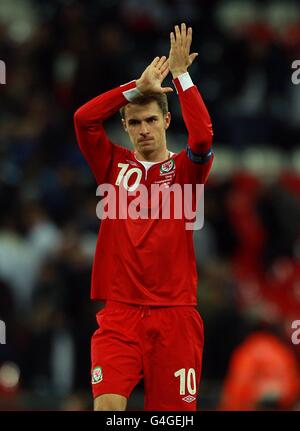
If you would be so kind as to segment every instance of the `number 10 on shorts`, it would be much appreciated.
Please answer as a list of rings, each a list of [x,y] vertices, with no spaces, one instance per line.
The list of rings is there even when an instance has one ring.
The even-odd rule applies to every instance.
[[[189,371],[186,373],[186,368],[182,368],[178,370],[174,373],[175,378],[176,377],[180,377],[180,395],[185,395],[187,390],[190,395],[194,395],[196,392],[196,376],[195,369],[191,368],[187,370]]]

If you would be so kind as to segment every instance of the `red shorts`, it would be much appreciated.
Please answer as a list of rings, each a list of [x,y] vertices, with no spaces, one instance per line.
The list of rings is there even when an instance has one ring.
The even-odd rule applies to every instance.
[[[92,336],[91,345],[92,367],[92,387],[94,399],[103,394],[118,394],[128,398],[134,388],[140,380],[144,378],[145,401],[144,410],[196,410],[196,400],[198,392],[201,372],[204,336],[202,319],[194,306],[159,307],[145,306],[138,306],[112,301],[108,301],[103,309],[97,313],[97,320],[99,327]]]

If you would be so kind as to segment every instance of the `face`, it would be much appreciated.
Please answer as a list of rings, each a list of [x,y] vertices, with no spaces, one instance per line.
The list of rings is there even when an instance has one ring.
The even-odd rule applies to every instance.
[[[169,126],[171,117],[170,113],[168,113],[164,116],[159,106],[156,101],[152,101],[147,104],[141,105],[127,104],[125,111],[125,119],[122,120],[125,130],[128,134],[136,152],[143,156],[148,156],[152,153],[154,155],[166,150],[166,131]]]

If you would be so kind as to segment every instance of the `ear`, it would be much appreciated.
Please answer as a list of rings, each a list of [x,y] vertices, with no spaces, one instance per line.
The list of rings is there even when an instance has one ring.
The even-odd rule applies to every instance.
[[[123,127],[126,133],[127,131],[128,133],[128,130],[126,126],[126,122],[125,119],[122,118],[122,121],[121,119]]]
[[[165,116],[164,120],[165,126],[165,130],[167,130],[170,124],[171,120],[171,114],[169,111]]]

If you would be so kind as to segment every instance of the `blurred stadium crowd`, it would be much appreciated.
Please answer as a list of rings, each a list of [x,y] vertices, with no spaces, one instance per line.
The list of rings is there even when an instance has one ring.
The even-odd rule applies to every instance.
[[[194,81],[198,84],[212,117],[214,132],[215,165],[205,190],[205,228],[194,235],[199,272],[199,309],[204,319],[206,338],[199,409],[300,409],[300,347],[291,342],[291,323],[300,317],[300,87],[291,83],[291,63],[300,56],[300,5],[298,1],[139,0],[1,0],[0,5],[0,59],[6,62],[6,85],[0,85],[0,319],[5,322],[7,343],[0,346],[0,409],[51,409],[78,410],[91,409],[90,380],[90,337],[96,326],[94,314],[100,305],[90,303],[89,296],[91,266],[99,222],[96,216],[96,184],[76,144],[73,127],[73,113],[84,102],[102,92],[138,77],[152,57],[168,53],[169,33],[172,26],[183,21],[194,27],[193,48],[201,54],[190,72]],[[175,94],[168,97],[173,118],[168,138],[173,152],[185,147],[185,131]],[[107,123],[112,140],[128,146],[117,117]],[[142,385],[136,389],[129,405],[131,409],[142,408]]]

